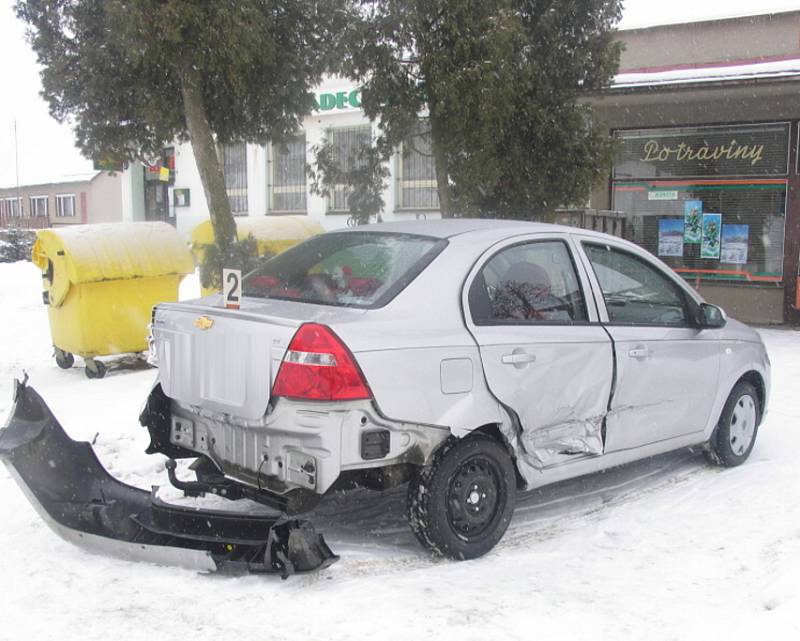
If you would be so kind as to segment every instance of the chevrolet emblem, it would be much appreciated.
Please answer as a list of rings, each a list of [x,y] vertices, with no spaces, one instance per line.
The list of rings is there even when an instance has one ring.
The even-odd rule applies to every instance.
[[[201,316],[196,318],[194,322],[195,327],[201,330],[206,330],[211,328],[214,323],[213,319],[212,319],[207,316]]]

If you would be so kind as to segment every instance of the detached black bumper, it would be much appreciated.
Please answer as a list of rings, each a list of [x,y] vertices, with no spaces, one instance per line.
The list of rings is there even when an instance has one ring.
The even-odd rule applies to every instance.
[[[72,441],[36,391],[24,382],[15,381],[14,405],[6,425],[0,432],[0,458],[44,520],[61,537],[90,551],[108,554],[129,560],[139,560],[206,571],[277,573],[284,577],[296,572],[305,572],[326,567],[338,560],[309,522],[271,516],[256,516],[230,512],[203,510],[166,504],[151,493],[125,484],[112,477],[102,466],[88,443]]]

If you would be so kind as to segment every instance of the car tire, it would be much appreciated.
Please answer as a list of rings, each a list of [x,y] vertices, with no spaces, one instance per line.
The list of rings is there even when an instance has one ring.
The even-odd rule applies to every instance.
[[[749,456],[754,446],[761,417],[761,410],[757,391],[751,383],[744,381],[740,381],[733,388],[724,406],[717,426],[706,451],[709,459],[716,464],[726,467],[733,467],[742,464]]]
[[[438,450],[430,464],[416,470],[409,483],[407,503],[407,515],[411,529],[424,547],[438,555],[460,560],[477,558],[491,550],[504,535],[513,514],[516,489],[516,477],[514,464],[507,450],[494,440],[484,435],[475,435],[462,439],[449,441]]]

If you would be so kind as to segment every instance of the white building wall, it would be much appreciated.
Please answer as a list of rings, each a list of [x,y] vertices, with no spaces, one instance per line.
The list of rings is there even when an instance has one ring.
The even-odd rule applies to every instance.
[[[187,238],[195,226],[209,217],[209,211],[202,184],[192,151],[190,142],[175,144],[175,167],[176,173],[174,189],[190,189],[190,205],[186,207],[178,207],[174,208],[176,225],[179,232]]]
[[[317,100],[325,109],[319,109],[303,120],[303,126],[306,136],[306,163],[313,164],[314,159],[313,148],[322,142],[326,130],[330,128],[347,127],[369,124],[360,107],[350,103],[350,95],[356,87],[341,78],[332,77],[325,80],[316,90]],[[187,238],[195,225],[209,218],[208,207],[190,143],[176,143],[175,148],[175,182],[173,189],[190,189],[190,206],[171,208],[170,213],[174,212],[177,230]],[[266,146],[247,144],[248,216],[268,216],[268,169],[269,154]],[[419,217],[438,217],[438,213],[424,212],[396,212],[396,180],[398,160],[397,156],[391,159],[384,192],[384,211],[379,215],[383,221],[400,220],[412,220]],[[307,214],[328,230],[347,226],[349,213],[328,213],[327,198],[312,193],[307,182]],[[130,220],[130,204],[125,204],[123,218]],[[124,198],[130,200],[129,190],[137,186],[126,186]],[[172,188],[169,196],[172,202]]]

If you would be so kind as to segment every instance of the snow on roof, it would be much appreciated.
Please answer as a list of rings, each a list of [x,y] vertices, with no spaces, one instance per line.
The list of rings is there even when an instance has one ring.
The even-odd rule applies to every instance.
[[[699,3],[694,0],[673,0],[668,3],[656,3],[651,0],[626,0],[622,18],[618,25],[619,30],[629,30],[671,25],[740,18],[796,11],[800,8],[796,0],[765,0],[755,4],[752,0],[727,0],[723,2],[711,2]]]
[[[622,73],[616,75],[612,84],[613,89],[686,84],[695,83],[705,83],[800,76],[800,59],[785,60],[724,66],[685,68],[662,71]]]

